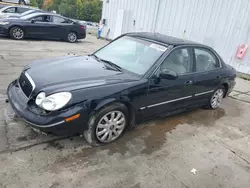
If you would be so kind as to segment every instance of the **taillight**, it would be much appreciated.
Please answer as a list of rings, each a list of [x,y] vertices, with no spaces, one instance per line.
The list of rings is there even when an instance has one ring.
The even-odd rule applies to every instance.
[[[84,26],[80,26],[80,28],[84,30],[86,28]]]

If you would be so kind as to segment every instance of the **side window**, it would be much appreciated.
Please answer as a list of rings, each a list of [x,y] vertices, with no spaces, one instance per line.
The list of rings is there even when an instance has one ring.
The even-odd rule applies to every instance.
[[[61,17],[55,16],[53,16],[53,23],[57,23],[58,24],[63,23],[67,23],[67,20]]]
[[[3,11],[5,13],[16,13],[16,7],[11,7]]]
[[[39,22],[43,22],[44,18],[43,16],[38,16],[33,18],[31,18]]]
[[[45,15],[41,16],[39,16],[31,18],[31,19],[35,19],[37,22],[50,22],[50,16],[45,16],[47,15],[43,16]]]
[[[220,66],[217,57],[211,52],[205,49],[200,49],[196,48],[198,49],[194,49],[195,53],[196,63],[196,70],[197,72],[206,71],[212,70],[218,68]]]
[[[190,54],[191,49],[189,48],[181,48],[183,49],[178,49],[171,52],[169,56],[165,59],[161,66],[161,70],[165,69],[169,69],[175,72],[180,75],[193,72],[193,62]]]
[[[17,9],[17,13],[23,13],[29,10],[28,8],[18,7]]]

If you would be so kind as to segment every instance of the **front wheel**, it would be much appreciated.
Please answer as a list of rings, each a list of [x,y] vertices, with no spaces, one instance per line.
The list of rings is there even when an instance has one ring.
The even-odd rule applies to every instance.
[[[14,26],[16,27],[13,27],[11,28],[9,33],[11,38],[16,40],[20,40],[24,38],[24,33],[25,33],[23,29],[20,27]]]
[[[77,34],[74,32],[70,32],[67,37],[67,41],[71,43],[75,43],[77,40]]]
[[[224,86],[221,86],[216,90],[215,91],[210,99],[208,107],[211,109],[215,109],[219,107],[225,95],[225,93],[226,91]]]
[[[112,142],[118,139],[123,133],[127,125],[128,121],[128,114],[127,107],[124,105],[120,103],[114,103],[104,108],[89,118],[88,128],[89,129],[84,132],[84,136],[86,140],[89,144],[93,146],[97,146],[101,144],[107,144]]]

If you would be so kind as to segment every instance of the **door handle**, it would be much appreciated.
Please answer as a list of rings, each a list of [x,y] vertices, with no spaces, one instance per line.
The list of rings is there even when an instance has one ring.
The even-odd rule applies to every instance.
[[[190,80],[188,81],[187,81],[184,83],[190,85],[194,83]]]

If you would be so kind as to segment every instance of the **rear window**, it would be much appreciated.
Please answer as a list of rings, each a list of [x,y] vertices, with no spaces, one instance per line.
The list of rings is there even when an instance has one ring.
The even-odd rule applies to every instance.
[[[66,23],[66,19],[62,18],[63,17],[53,16],[53,22],[56,23]]]
[[[196,67],[196,71],[199,72],[205,71],[209,71],[220,67],[220,66],[219,62],[217,58],[213,53],[208,50],[200,48],[195,48]]]

